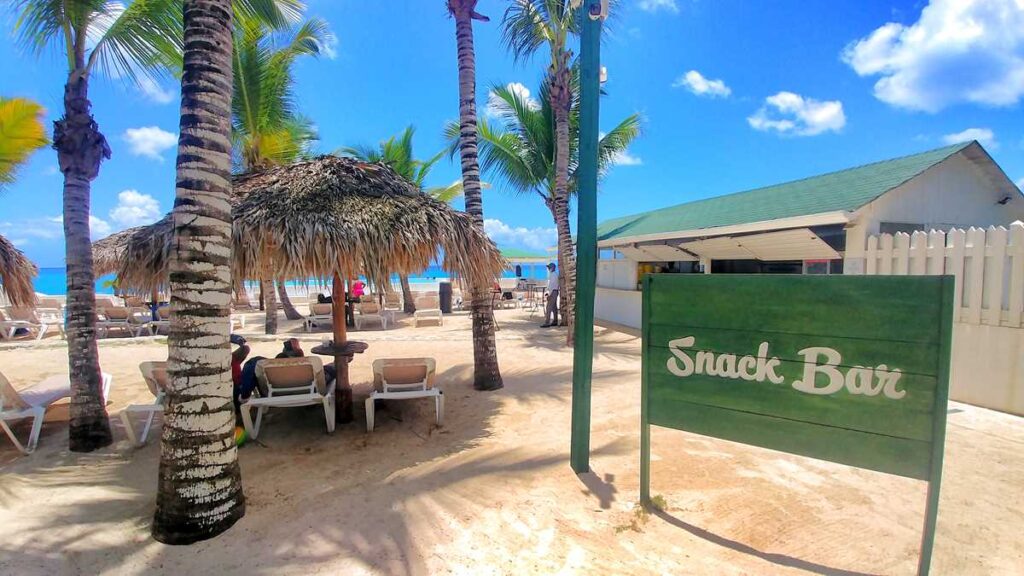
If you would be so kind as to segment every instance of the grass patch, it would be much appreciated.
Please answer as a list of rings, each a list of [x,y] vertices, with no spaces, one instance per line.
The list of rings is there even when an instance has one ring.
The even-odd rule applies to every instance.
[[[633,504],[631,515],[628,522],[614,527],[615,533],[620,534],[627,531],[642,532],[642,527],[648,522],[650,515],[650,511],[640,502],[638,501]],[[661,512],[667,508],[667,502],[662,495],[656,495],[651,498],[650,507]]]

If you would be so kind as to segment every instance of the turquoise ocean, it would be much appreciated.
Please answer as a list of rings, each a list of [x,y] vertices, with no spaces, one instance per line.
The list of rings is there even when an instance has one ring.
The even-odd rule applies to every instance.
[[[61,296],[66,294],[66,273],[64,268],[41,268],[34,284],[36,292],[49,295]],[[447,279],[449,274],[438,266],[430,266],[421,273],[410,277],[410,283],[432,283]],[[521,264],[522,277],[533,279],[546,279],[546,271],[543,264]],[[96,289],[97,294],[113,294],[114,290],[108,283],[114,279],[114,274],[97,278]],[[516,277],[515,270],[511,269],[504,272],[503,277],[510,278]],[[392,279],[393,284],[398,284],[398,278],[396,274]],[[291,283],[287,284],[298,286],[298,283]]]

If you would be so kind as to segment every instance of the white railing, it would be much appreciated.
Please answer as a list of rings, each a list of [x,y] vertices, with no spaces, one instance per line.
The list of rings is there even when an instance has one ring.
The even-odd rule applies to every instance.
[[[959,304],[959,313],[954,319],[963,323],[1021,328],[1024,317],[1024,224],[1018,221],[1010,225],[1009,229],[1002,227],[952,229],[947,232],[940,231],[888,234],[868,237],[864,274],[871,275],[951,275],[956,278],[954,302]]]

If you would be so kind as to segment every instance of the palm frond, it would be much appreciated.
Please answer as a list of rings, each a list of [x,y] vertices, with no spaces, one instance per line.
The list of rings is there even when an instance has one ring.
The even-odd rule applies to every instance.
[[[177,66],[183,50],[182,3],[177,0],[135,0],[126,7],[118,2],[107,2],[94,13],[89,31],[90,39],[94,44],[87,63],[87,71],[98,69],[110,77],[123,77],[137,83],[142,79],[166,74]]]
[[[0,192],[6,184],[10,184],[14,182],[18,168],[26,162],[31,154],[48,143],[43,122],[44,111],[41,105],[30,100],[19,98],[11,99],[0,97]]]

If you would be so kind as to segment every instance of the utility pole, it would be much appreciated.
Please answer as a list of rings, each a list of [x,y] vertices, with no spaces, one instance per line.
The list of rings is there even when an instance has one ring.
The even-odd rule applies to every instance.
[[[572,410],[570,465],[577,474],[590,471],[591,387],[593,362],[594,307],[596,277],[597,249],[596,229],[597,225],[596,204],[598,165],[599,100],[600,92],[600,42],[602,23],[607,16],[608,0],[585,0],[581,20],[581,97],[579,139],[578,193],[576,314],[575,319],[575,344],[573,362]]]

